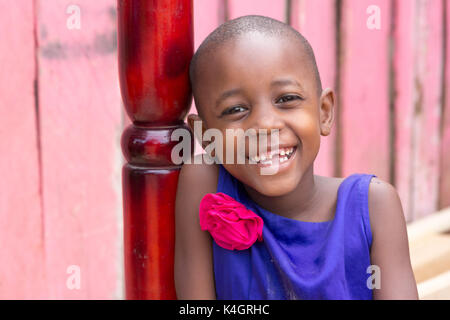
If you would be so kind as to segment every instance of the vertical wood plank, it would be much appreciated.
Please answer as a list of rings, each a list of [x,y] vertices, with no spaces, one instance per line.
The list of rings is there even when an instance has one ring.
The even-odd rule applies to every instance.
[[[442,18],[443,0],[418,0],[418,16],[416,20],[419,24],[419,30],[417,30],[417,74],[415,80],[417,94],[415,104],[413,140],[414,148],[414,163],[413,167],[414,177],[413,196],[414,220],[437,211],[439,183],[439,160],[441,101],[441,86],[443,67],[442,43],[443,35],[443,22]]]
[[[343,54],[340,77],[341,87],[341,101],[342,161],[342,176],[357,172],[375,174],[383,180],[390,181],[389,170],[389,70],[389,37],[391,18],[391,0],[365,0],[357,1],[343,0],[342,19]],[[368,29],[367,21],[371,15],[366,12],[370,6],[376,6],[380,11],[381,22],[380,29]]]
[[[0,161],[0,241],[2,248],[0,252],[0,299],[45,299],[44,256],[44,245],[42,231],[42,218],[40,186],[38,136],[36,117],[34,88],[35,72],[34,10],[33,1],[14,1],[0,0],[0,74],[0,153],[2,157]]]
[[[230,19],[236,18],[240,16],[251,15],[261,15],[270,17],[276,19],[280,21],[285,21],[286,1],[282,0],[272,1],[274,0],[248,0],[244,1],[240,0],[228,0],[228,14]]]
[[[432,213],[438,209],[439,181],[440,127],[443,69],[443,1],[417,0],[413,2],[399,2],[397,11],[396,54],[395,62],[396,68],[396,151],[396,184],[406,212],[407,220],[411,221]]]
[[[43,172],[43,193],[45,216],[46,263],[49,298],[80,299],[105,299],[122,297],[121,225],[122,215],[120,176],[121,159],[119,141],[122,132],[120,96],[118,82],[116,31],[116,0],[82,1],[76,3],[80,10],[81,29],[69,29],[66,22],[74,15],[66,13],[67,8],[74,2],[66,0],[38,0],[39,70],[39,103],[41,111],[42,158]],[[81,289],[70,290],[66,284],[68,277],[67,268],[72,265],[80,266],[81,275]]]
[[[313,1],[305,0],[295,0],[292,2],[291,15],[291,25],[305,36],[310,43],[314,51],[322,83],[323,88],[330,88],[336,90],[336,33],[336,23],[335,0],[317,0]],[[331,134],[326,137],[321,137],[321,145],[320,150],[315,162],[314,173],[332,177],[335,173],[335,169],[336,123],[336,119]],[[335,120],[336,118],[336,113],[339,112],[337,105],[335,108]]]
[[[405,215],[406,221],[412,221],[412,189],[413,185],[412,158],[412,138],[414,106],[414,79],[415,51],[413,37],[415,29],[415,23],[416,7],[414,1],[401,1],[396,3],[395,26],[394,38],[395,42],[394,59],[395,91],[395,126],[396,130],[395,149],[395,185],[400,197]]]
[[[194,45],[195,51],[204,39],[215,29],[222,23],[224,22],[225,15],[224,10],[224,0],[194,0]]]
[[[446,51],[445,49],[446,57],[445,56],[446,64],[444,84],[445,100],[444,112],[442,115],[442,125],[441,129],[442,135],[441,147],[440,186],[439,209],[445,208],[450,206],[450,38],[449,40],[450,32],[450,1],[446,0],[445,4],[446,16],[445,24],[446,28],[445,37],[446,35]]]
[[[205,38],[221,24],[224,22],[225,16],[225,0],[194,0],[194,48],[196,51]],[[204,152],[201,146],[198,141],[195,141],[195,154],[200,154]],[[190,113],[197,114],[197,111],[194,100],[191,106]]]

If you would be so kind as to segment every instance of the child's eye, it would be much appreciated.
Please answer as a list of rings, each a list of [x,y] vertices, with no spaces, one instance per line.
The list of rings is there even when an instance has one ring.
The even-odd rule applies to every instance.
[[[283,96],[276,101],[277,105],[279,103],[284,103],[289,102],[295,100],[303,100],[300,96],[296,95],[286,95],[284,96]]]
[[[234,106],[227,109],[222,112],[222,115],[227,115],[236,113],[245,111],[246,109],[245,107],[241,106]]]

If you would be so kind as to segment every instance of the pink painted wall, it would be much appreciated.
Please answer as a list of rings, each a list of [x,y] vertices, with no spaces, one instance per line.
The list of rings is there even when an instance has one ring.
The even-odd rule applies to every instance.
[[[123,159],[119,143],[122,130],[130,121],[124,114],[118,86],[115,0],[78,0],[82,28],[70,30],[66,21],[73,15],[65,12],[73,0],[0,0],[0,153],[0,243],[0,299],[42,298],[47,299],[123,299],[122,222],[121,170]],[[334,0],[255,1],[251,0],[194,0],[195,48],[216,27],[225,20],[248,14],[266,15],[289,23],[309,39],[315,51],[324,87],[333,88],[337,92],[336,121],[331,136],[323,137],[315,168],[317,175],[346,176],[354,172],[373,173],[397,187],[408,222],[432,214],[437,210],[450,205],[450,44],[444,38],[450,26],[450,0],[393,1],[389,0],[342,0],[340,8]],[[81,288],[71,290],[67,285],[67,267],[77,265],[81,272]],[[370,5],[380,9],[380,28],[370,29],[366,24],[375,11],[366,11]]]
[[[72,15],[65,12],[73,0],[26,0],[16,1],[0,0],[0,37],[2,41],[0,52],[0,99],[1,129],[0,148],[2,156],[0,163],[0,241],[3,245],[0,254],[0,298],[87,299],[111,299],[123,297],[122,265],[121,190],[120,172],[122,164],[122,157],[119,145],[123,119],[117,72],[115,0],[77,1],[81,15],[81,29],[67,29],[67,20]],[[80,289],[72,289],[66,285],[71,275],[70,266],[78,266],[80,271]]]

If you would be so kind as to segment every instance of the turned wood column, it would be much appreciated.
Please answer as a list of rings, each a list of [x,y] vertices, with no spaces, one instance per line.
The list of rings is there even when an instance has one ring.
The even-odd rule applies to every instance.
[[[123,153],[127,161],[122,170],[124,215],[124,250],[126,299],[176,299],[174,284],[174,216],[176,188],[180,166],[173,163],[171,159],[171,149],[179,141],[171,141],[171,133],[178,128],[187,128],[183,122],[192,100],[188,74],[189,63],[193,53],[193,15],[192,0],[118,0],[118,50],[120,85],[125,108],[133,124],[124,130],[121,141]]]

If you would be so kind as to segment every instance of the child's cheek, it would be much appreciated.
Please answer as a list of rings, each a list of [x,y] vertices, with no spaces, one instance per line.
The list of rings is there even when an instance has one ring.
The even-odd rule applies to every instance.
[[[303,153],[307,152],[311,152],[317,154],[320,144],[320,129],[318,121],[316,121],[316,117],[312,114],[304,112],[301,116],[295,118],[292,122],[292,128],[294,128],[295,133],[299,140],[302,148]]]
[[[310,112],[300,112],[302,113],[297,116],[292,118],[291,123],[292,121],[292,127],[296,128],[296,133],[301,139],[302,137],[306,138],[310,136],[316,135],[320,133],[319,128],[319,124],[315,115]]]

